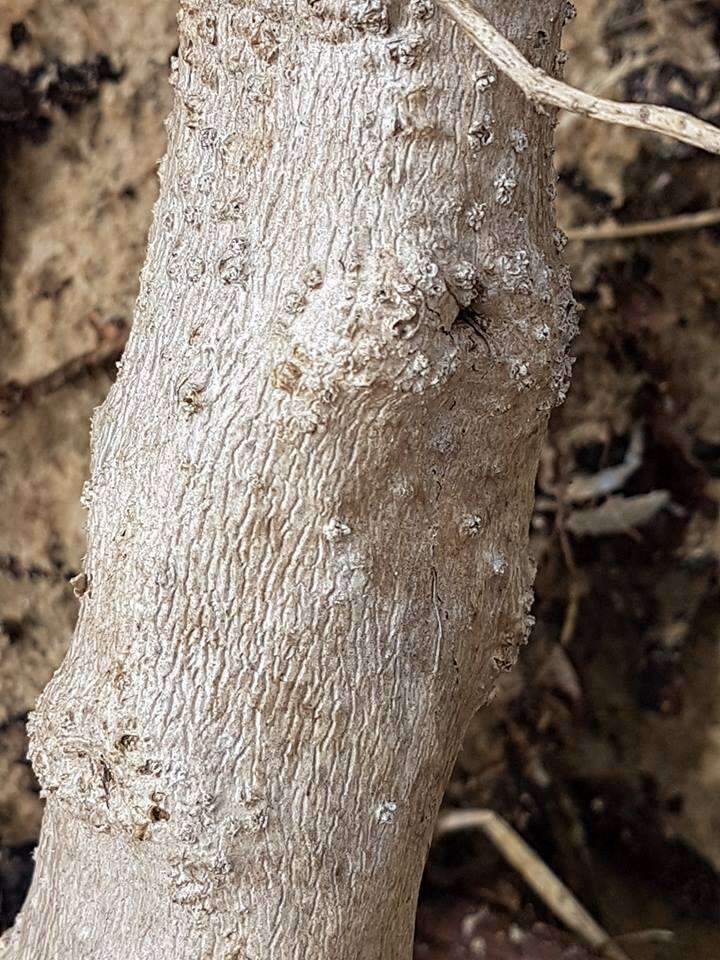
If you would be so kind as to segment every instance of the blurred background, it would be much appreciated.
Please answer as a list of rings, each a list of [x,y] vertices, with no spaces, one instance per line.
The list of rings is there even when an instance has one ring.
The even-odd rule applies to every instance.
[[[445,800],[448,807],[493,809],[503,816],[636,960],[716,960],[720,955],[720,523],[720,161],[681,144],[564,115],[557,133],[558,217],[570,238],[566,251],[583,315],[572,388],[565,406],[555,412],[539,475],[532,543],[539,565],[533,638],[494,704],[474,722]],[[89,416],[108,390],[127,335],[157,182],[156,163],[164,151],[164,119],[169,111],[168,61],[176,46],[173,0],[3,0],[0,12],[0,930],[11,924],[29,883],[42,806],[26,755],[25,716],[65,652],[78,608],[71,583],[84,553],[81,489],[88,470]],[[720,124],[720,0],[576,0],[579,14],[566,31],[567,80],[603,96],[669,104]],[[435,843],[423,883],[416,942],[416,959],[580,960],[591,955],[480,833],[463,831]],[[669,230],[664,218],[710,210],[703,229]],[[647,236],[625,236],[627,226],[648,222]]]

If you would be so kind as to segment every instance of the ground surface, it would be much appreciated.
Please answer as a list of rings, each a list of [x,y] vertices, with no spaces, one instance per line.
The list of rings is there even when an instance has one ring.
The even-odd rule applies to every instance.
[[[473,725],[448,794],[448,806],[492,806],[517,827],[613,934],[668,927],[674,941],[627,940],[622,945],[637,960],[709,960],[720,955],[720,605],[718,583],[720,472],[720,227],[642,239],[568,244],[578,298],[585,308],[572,393],[555,417],[539,477],[533,542],[539,563],[535,636],[493,707]],[[83,552],[83,518],[78,499],[86,475],[89,413],[106,394],[127,331],[156,184],[155,161],[162,153],[170,90],[165,78],[174,43],[174,0],[6,0],[0,13],[0,575],[0,926],[10,923],[26,888],[42,809],[25,758],[24,717],[65,650],[77,609],[71,583]],[[720,3],[665,0],[583,0],[567,35],[570,80],[604,95],[669,103],[720,123]],[[417,958],[581,958],[584,953],[485,840],[464,833],[437,843],[428,867],[418,925]],[[720,206],[720,160],[652,137],[565,117],[558,131],[559,206],[562,223],[633,222]]]

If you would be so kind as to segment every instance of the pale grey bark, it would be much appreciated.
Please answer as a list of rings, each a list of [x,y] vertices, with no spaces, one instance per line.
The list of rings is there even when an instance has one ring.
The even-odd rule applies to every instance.
[[[490,696],[498,670],[510,667],[529,628],[532,572],[526,549],[537,459],[549,411],[566,389],[573,306],[553,233],[552,118],[536,111],[428,1],[183,2],[176,102],[133,331],[118,381],[94,420],[85,593],[72,648],[31,718],[32,759],[48,801],[35,879],[21,918],[6,939],[2,960],[408,960],[419,880],[443,789],[470,715]],[[552,71],[562,24],[561,0],[485,0],[481,8],[530,58]]]

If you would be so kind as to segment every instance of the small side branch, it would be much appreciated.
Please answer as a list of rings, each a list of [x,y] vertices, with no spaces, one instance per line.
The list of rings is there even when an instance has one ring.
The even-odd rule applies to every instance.
[[[720,154],[720,128],[675,109],[647,104],[637,104],[613,101],[588,94],[550,76],[543,71],[531,65],[513,44],[492,26],[484,16],[476,10],[471,0],[438,0],[440,6],[458,23],[471,39],[494,64],[519,86],[531,101],[608,122],[664,135],[714,154]]]

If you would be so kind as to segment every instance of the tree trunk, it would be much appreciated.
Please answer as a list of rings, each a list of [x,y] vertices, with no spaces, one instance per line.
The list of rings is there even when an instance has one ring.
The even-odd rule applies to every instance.
[[[553,237],[552,121],[495,72],[431,1],[333,0],[295,4],[183,1],[169,142],[133,330],[118,380],[93,422],[87,558],[79,622],[67,658],[43,695],[31,720],[32,758],[47,802],[34,882],[23,913],[4,941],[3,960],[408,960],[418,887],[442,792],[467,723],[529,631],[532,575],[527,548],[535,469],[549,411],[565,390],[573,307]],[[535,62],[552,71],[562,25],[561,0],[486,0],[480,6]]]

